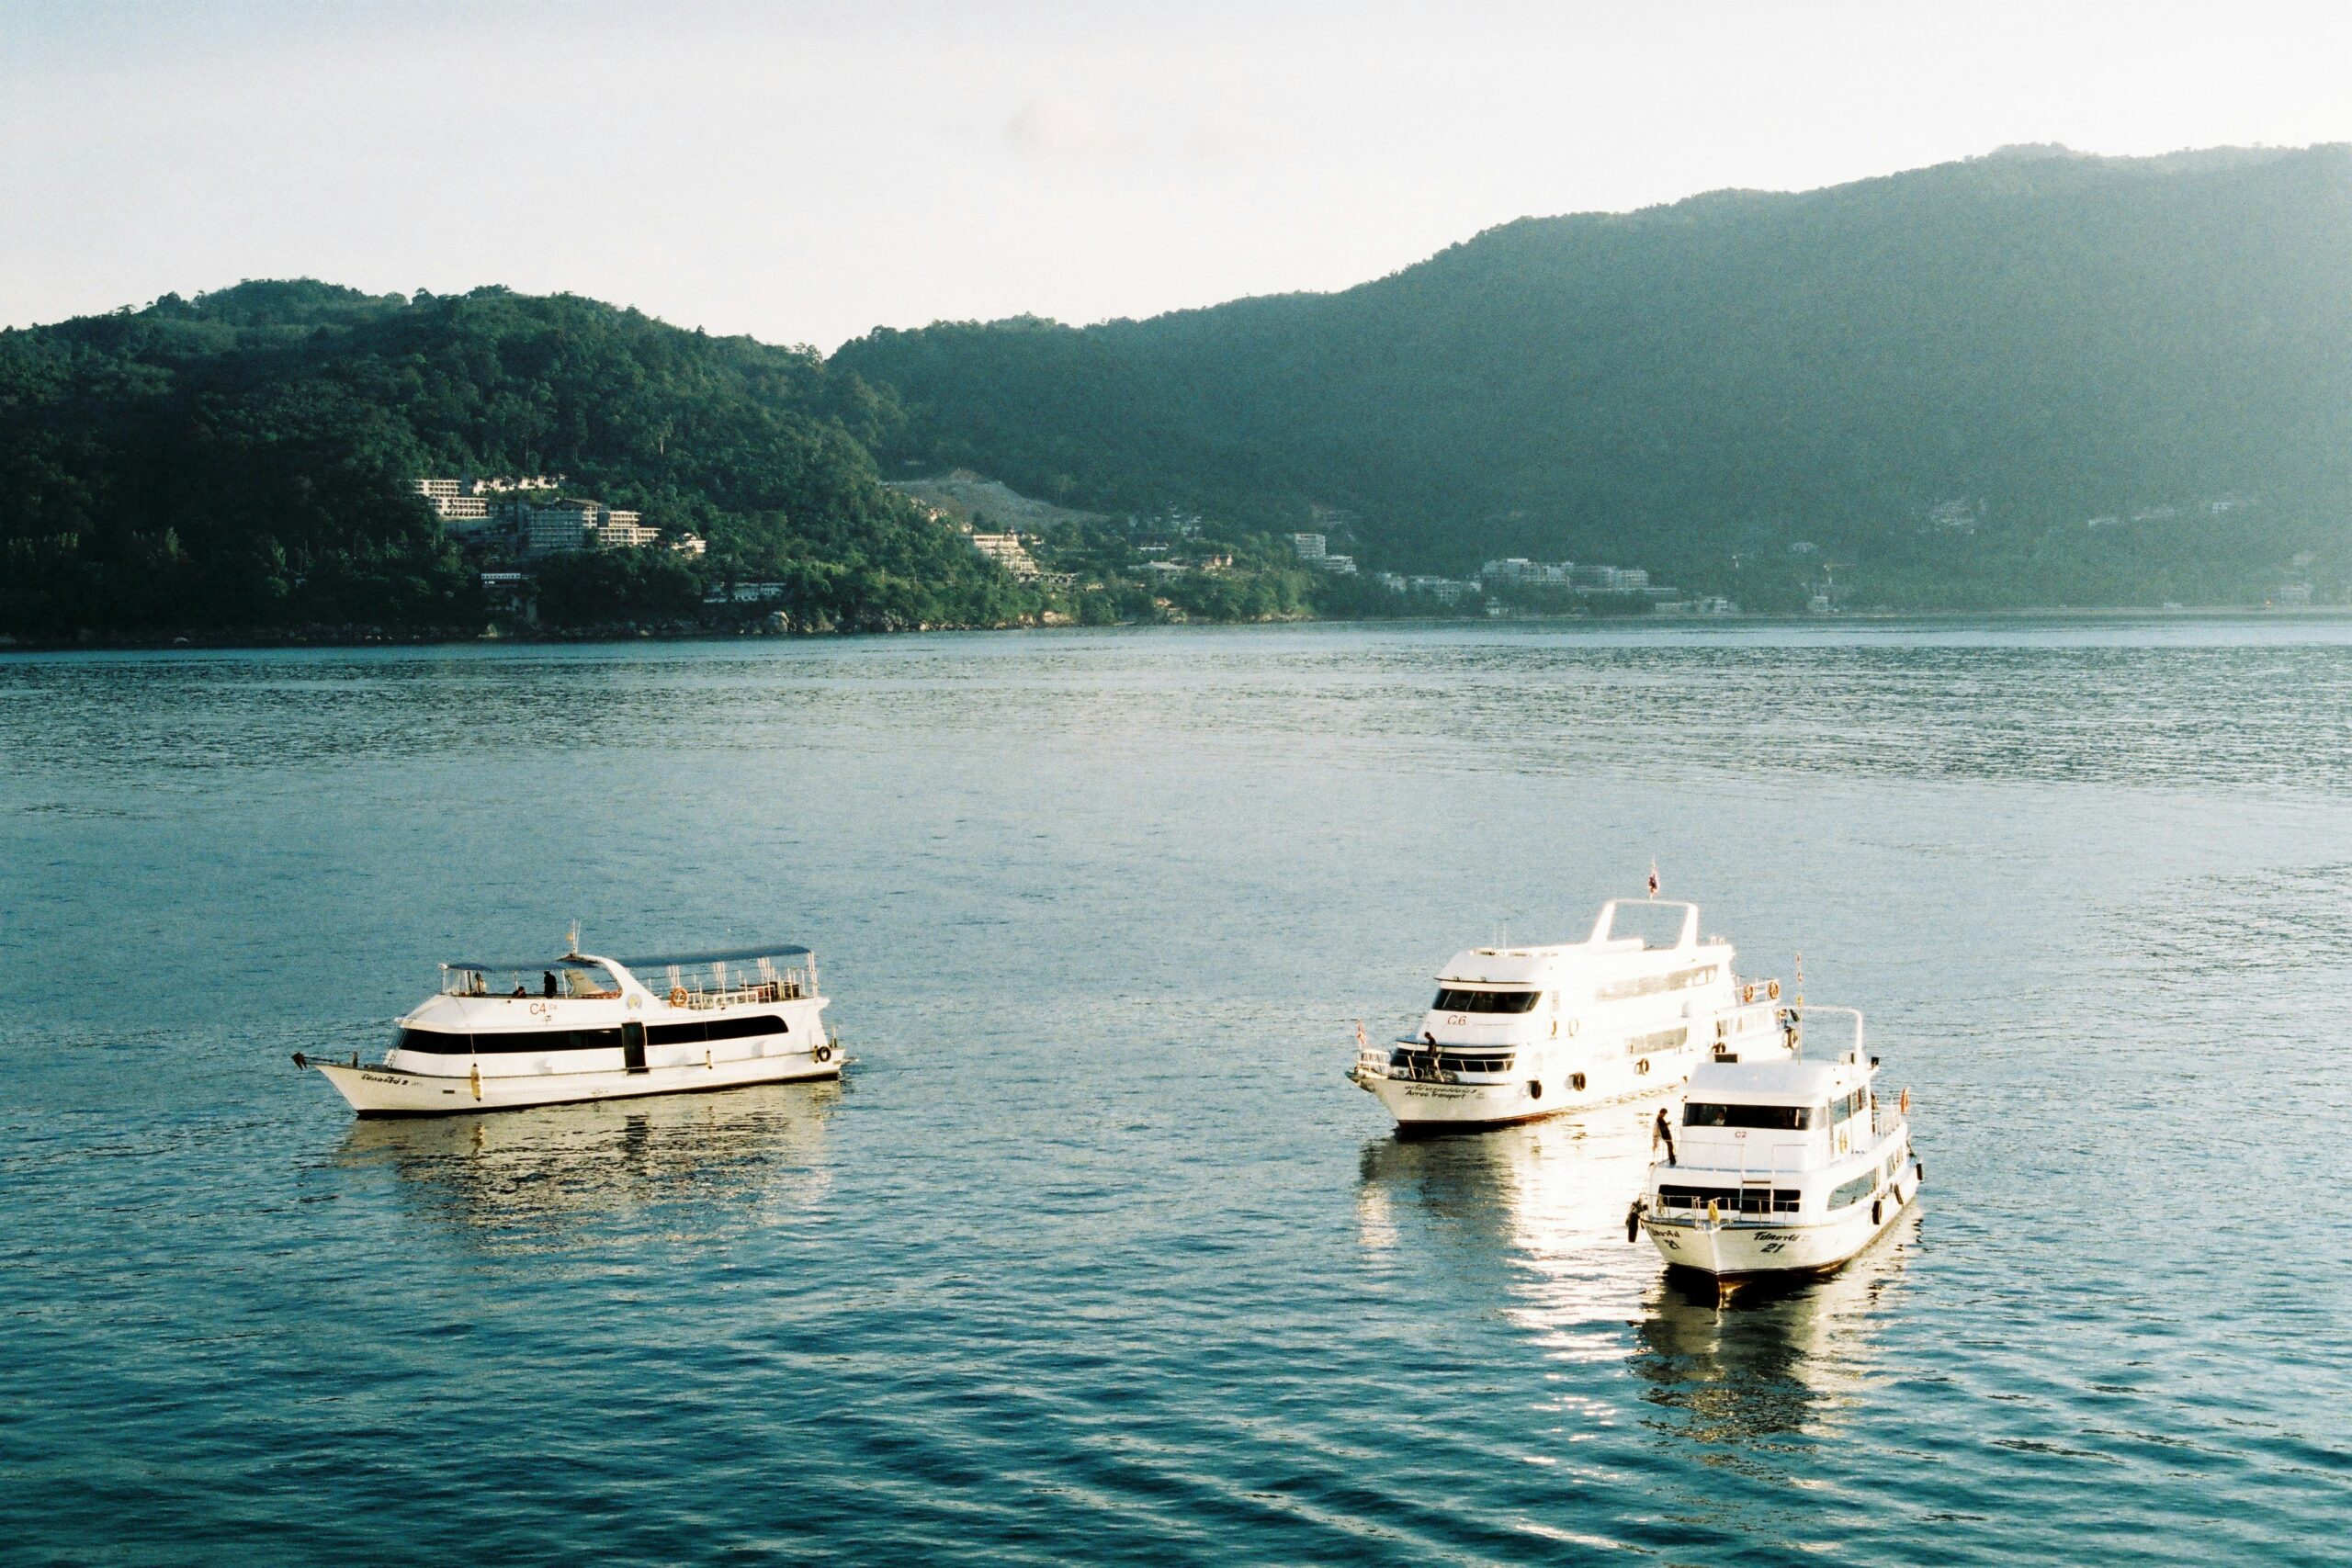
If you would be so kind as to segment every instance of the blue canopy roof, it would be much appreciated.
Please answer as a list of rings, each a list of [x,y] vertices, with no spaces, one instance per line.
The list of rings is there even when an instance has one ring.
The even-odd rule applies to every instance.
[[[712,963],[748,961],[762,958],[795,958],[809,956],[811,950],[804,945],[775,944],[652,956],[615,957],[611,960],[631,970],[664,968],[673,965],[683,967]],[[522,971],[550,968],[582,956],[577,953],[503,962],[453,961],[443,964],[443,968],[477,971]]]

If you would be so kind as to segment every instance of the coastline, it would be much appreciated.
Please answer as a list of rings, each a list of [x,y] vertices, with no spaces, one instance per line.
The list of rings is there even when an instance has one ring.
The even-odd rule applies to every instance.
[[[1602,616],[1580,615],[1283,616],[1255,620],[1180,620],[1083,626],[1063,622],[968,626],[944,625],[782,632],[754,628],[609,626],[469,634],[451,628],[309,627],[268,634],[248,628],[208,634],[179,632],[133,637],[84,635],[68,640],[0,637],[0,656],[68,652],[240,651],[375,647],[458,647],[510,643],[527,646],[565,646],[618,642],[729,643],[753,640],[816,640],[955,634],[1099,632],[1124,629],[1229,629],[1261,626],[1530,626],[1687,628],[1704,626],[1883,625],[2043,620],[2173,621],[2245,620],[2326,621],[2352,618],[2352,604],[2337,605],[2077,606],[1910,611],[1842,611],[1828,615],[1748,613],[1705,615]]]

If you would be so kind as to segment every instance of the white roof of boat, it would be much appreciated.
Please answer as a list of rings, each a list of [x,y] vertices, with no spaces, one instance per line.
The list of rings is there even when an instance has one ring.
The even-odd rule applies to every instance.
[[[611,957],[606,955],[572,953],[560,956],[504,962],[453,961],[441,964],[446,969],[482,971],[512,971],[537,970],[585,962],[616,964],[632,971],[662,968],[670,965],[689,966],[718,962],[753,961],[759,958],[787,959],[809,956],[810,950],[805,946],[779,942],[766,945],[640,957]]]
[[[1688,1099],[1715,1103],[1809,1105],[1827,1100],[1836,1089],[1839,1075],[1835,1063],[1803,1060],[1748,1063],[1702,1062],[1693,1070],[1687,1090]]]

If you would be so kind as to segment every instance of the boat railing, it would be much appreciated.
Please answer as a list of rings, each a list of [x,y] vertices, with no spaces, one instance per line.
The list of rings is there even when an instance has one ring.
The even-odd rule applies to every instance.
[[[683,987],[674,987],[669,998],[673,1005],[695,1010],[706,1010],[731,1007],[767,1004],[801,998],[806,993],[796,982],[778,981],[722,990],[693,990]]]
[[[1775,1001],[1759,1000],[1736,1006],[1717,1016],[1714,1039],[1719,1043],[1725,1043],[1752,1034],[1777,1030],[1781,1027],[1779,1016],[1781,1005]]]
[[[1777,1187],[1745,1187],[1738,1189],[1702,1189],[1663,1183],[1652,1201],[1654,1210],[1660,1213],[1704,1213],[1712,1202],[1720,1217],[1726,1219],[1768,1217],[1776,1214],[1792,1214],[1799,1212],[1800,1195],[1799,1190]]]
[[[639,976],[648,988],[666,997],[673,1006],[701,1010],[752,1005],[769,1005],[815,995],[814,967],[762,959],[747,962],[668,965],[665,971]]]

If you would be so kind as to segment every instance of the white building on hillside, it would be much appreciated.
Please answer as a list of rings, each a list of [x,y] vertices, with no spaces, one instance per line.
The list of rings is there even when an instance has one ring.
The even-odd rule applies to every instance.
[[[524,520],[523,543],[525,554],[533,556],[569,552],[650,547],[659,541],[660,530],[643,525],[639,512],[613,510],[594,500],[565,498],[548,505],[526,508]]]
[[[1041,570],[1030,555],[1018,533],[989,534],[975,532],[970,536],[975,548],[982,555],[1002,566],[1013,576],[1023,581],[1035,581],[1042,575]]]

